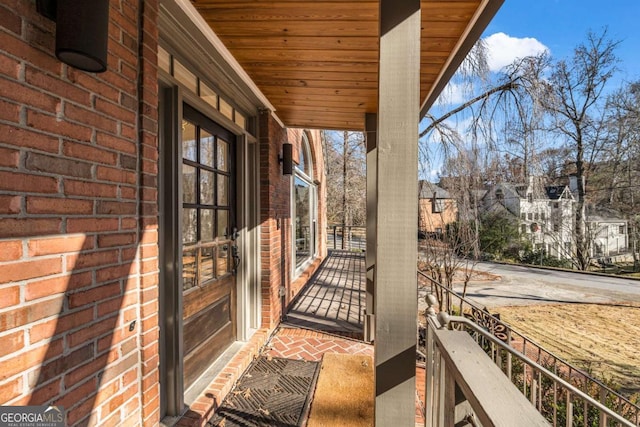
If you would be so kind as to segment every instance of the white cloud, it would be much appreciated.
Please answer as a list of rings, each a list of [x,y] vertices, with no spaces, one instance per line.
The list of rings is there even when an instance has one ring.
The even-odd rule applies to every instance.
[[[441,105],[446,105],[459,104],[468,100],[468,96],[466,96],[464,88],[462,85],[450,82],[445,86],[438,100]]]
[[[434,182],[438,179],[442,172],[440,168],[436,169],[432,169],[430,170],[428,179],[430,182]]]
[[[512,37],[504,33],[500,32],[491,35],[485,38],[485,42],[489,53],[489,67],[491,71],[499,71],[504,67],[512,63],[515,59],[538,54],[549,50],[549,48],[534,38],[527,37],[523,38]]]

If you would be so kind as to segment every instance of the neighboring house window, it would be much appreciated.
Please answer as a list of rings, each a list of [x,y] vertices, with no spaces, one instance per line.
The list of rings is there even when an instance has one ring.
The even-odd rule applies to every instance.
[[[527,230],[526,224],[522,224],[521,227],[521,234],[525,234]]]
[[[554,202],[553,207],[554,208],[556,209],[559,208],[559,204],[558,202]]]
[[[432,213],[442,213],[444,210],[444,200],[442,199],[432,199]]]
[[[439,227],[438,227],[436,228],[435,229],[435,233],[438,233],[436,234],[441,235],[443,233],[443,229]]]
[[[528,213],[528,220],[533,220],[533,215],[532,213]]]
[[[545,220],[546,219],[545,216],[546,218],[545,212],[541,212],[540,215],[541,220]]]
[[[536,211],[536,213],[534,213],[534,220],[538,220],[539,219],[539,215]]]
[[[528,202],[531,203],[533,202],[533,195],[532,193],[528,193],[527,196]]]
[[[620,225],[618,230],[618,234],[625,234],[625,227],[624,225]]]
[[[526,220],[526,215],[525,213],[521,213],[521,218],[522,220]]]
[[[559,225],[556,223],[554,223],[553,227],[553,231],[555,232],[559,232]]]
[[[300,269],[304,268],[304,264],[311,260],[316,253],[317,217],[317,194],[316,187],[313,180],[313,171],[311,154],[309,144],[307,137],[303,134],[300,148],[299,163],[295,166],[292,210],[293,208],[294,248],[295,267]]]
[[[565,250],[567,253],[571,252],[571,242],[567,242],[569,241],[565,242],[564,243]]]

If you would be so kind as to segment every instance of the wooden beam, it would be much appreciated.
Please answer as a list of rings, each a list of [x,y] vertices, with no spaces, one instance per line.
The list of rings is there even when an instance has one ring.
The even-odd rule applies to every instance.
[[[416,271],[417,249],[417,155],[420,78],[420,45],[421,17],[419,0],[380,0],[380,43],[377,162],[376,245],[375,276],[375,355],[376,375],[375,426],[414,426],[415,406],[415,365],[417,318],[417,282]]]

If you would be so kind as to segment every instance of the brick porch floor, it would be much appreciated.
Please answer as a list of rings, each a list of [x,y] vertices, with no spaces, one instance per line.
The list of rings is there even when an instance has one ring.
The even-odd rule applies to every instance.
[[[373,346],[362,341],[362,312],[365,302],[364,288],[365,284],[364,253],[341,251],[333,251],[291,306],[286,320],[268,337],[266,331],[259,331],[246,346],[227,366],[179,422],[179,426],[204,426],[215,410],[253,359],[259,354],[268,356],[319,361],[325,353],[359,354],[373,356],[374,352]],[[423,368],[416,367],[416,425],[424,426],[424,406],[425,374]]]

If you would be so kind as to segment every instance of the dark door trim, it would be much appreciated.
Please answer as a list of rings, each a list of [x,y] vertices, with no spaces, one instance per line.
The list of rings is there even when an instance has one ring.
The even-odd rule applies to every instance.
[[[160,271],[159,279],[160,357],[160,403],[161,415],[176,416],[181,415],[184,405],[182,366],[182,341],[180,337],[182,328],[182,317],[180,312],[182,303],[182,292],[175,292],[181,283],[177,261],[180,243],[174,230],[180,230],[178,198],[179,192],[179,170],[175,154],[178,149],[180,126],[182,116],[179,89],[175,86],[164,85],[160,82],[160,115],[159,160],[160,168],[158,176],[159,180],[159,249]]]

